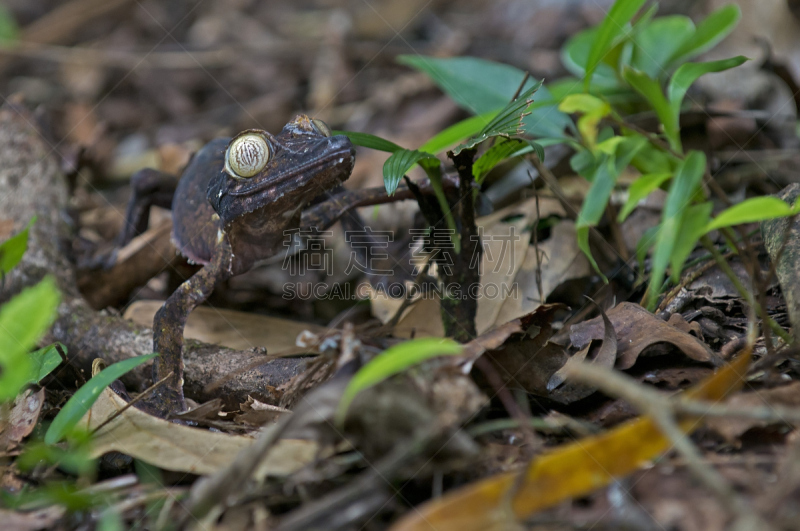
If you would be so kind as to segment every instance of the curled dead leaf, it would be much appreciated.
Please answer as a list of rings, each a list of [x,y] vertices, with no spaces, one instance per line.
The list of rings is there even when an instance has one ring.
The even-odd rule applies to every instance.
[[[562,403],[570,403],[586,397],[593,393],[595,389],[584,384],[569,382],[562,386],[561,385],[565,380],[570,366],[576,363],[583,363],[591,349],[591,343],[583,349],[569,358],[564,365],[550,379],[547,386],[548,391],[551,391],[550,398]],[[613,326],[604,311],[600,308],[601,315],[604,325],[604,335],[602,344],[594,357],[590,359],[590,363],[609,368],[613,368],[617,355],[618,346],[616,335]]]
[[[612,324],[617,335],[618,345],[616,368],[624,370],[633,366],[641,353],[650,346],[659,343],[667,343],[673,345],[689,357],[697,361],[706,362],[717,362],[717,356],[703,343],[693,336],[661,320],[639,305],[628,302],[623,302],[607,312],[608,317]],[[605,335],[601,317],[598,317],[572,326],[570,330],[570,340],[575,348],[582,349],[594,339],[600,339]]]

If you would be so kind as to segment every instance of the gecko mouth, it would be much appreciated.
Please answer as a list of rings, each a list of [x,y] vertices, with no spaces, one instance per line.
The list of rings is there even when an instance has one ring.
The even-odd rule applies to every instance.
[[[329,154],[325,156],[301,165],[297,166],[291,170],[282,173],[272,178],[248,185],[229,191],[229,194],[233,196],[241,196],[248,195],[276,187],[299,176],[310,173],[312,177],[320,172],[343,164],[347,160],[354,161],[353,149],[348,147]]]

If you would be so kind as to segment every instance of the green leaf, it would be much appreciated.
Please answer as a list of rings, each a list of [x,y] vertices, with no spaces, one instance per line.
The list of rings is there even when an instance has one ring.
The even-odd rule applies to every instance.
[[[639,271],[645,271],[645,260],[648,252],[655,242],[657,238],[660,227],[660,223],[659,225],[652,226],[645,230],[642,236],[637,243],[636,251],[636,255]]]
[[[682,151],[677,120],[674,117],[658,82],[650,77],[646,73],[630,68],[626,68],[623,73],[624,79],[638,92],[647,100],[656,113],[664,129],[664,131],[671,148],[679,153]]]
[[[644,4],[646,0],[617,0],[611,8],[603,21],[598,28],[587,59],[584,83],[584,90],[588,91],[595,69],[615,43],[615,39],[622,33],[625,27]]]
[[[372,134],[359,132],[345,131],[336,130],[331,132],[334,135],[344,135],[348,137],[353,144],[381,151],[392,153],[403,149],[403,148],[392,142]]]
[[[595,226],[599,221],[605,211],[608,200],[617,180],[619,174],[614,171],[613,157],[605,155],[601,155],[599,164],[597,164],[593,175],[591,188],[587,194],[576,222],[576,227]]]
[[[360,369],[352,378],[345,390],[336,411],[336,423],[341,425],[351,402],[358,393],[379,383],[394,375],[398,374],[419,363],[438,356],[447,355],[459,355],[462,351],[462,345],[448,338],[421,338],[404,342],[393,346],[378,355]]]
[[[672,155],[653,145],[648,142],[637,154],[632,161],[632,165],[643,174],[672,173],[680,162],[680,160],[672,156]]]
[[[532,96],[541,86],[541,82],[538,82],[526,90],[516,98],[514,99],[504,108],[475,136],[453,149],[453,153],[457,154],[466,149],[470,149],[483,142],[491,138],[499,136],[508,138],[522,133],[522,121],[529,106],[533,103]]]
[[[545,153],[544,149],[545,145],[543,142],[539,142],[529,141],[530,146],[535,153],[538,159],[543,163],[545,162]],[[561,143],[558,139],[554,139],[553,144],[557,143]],[[523,151],[517,153],[517,155],[522,155]],[[544,139],[545,142],[549,139]]]
[[[123,531],[127,528],[123,522],[122,518],[115,506],[111,506],[100,513],[100,517],[97,524],[97,531]]]
[[[706,155],[702,152],[693,150],[689,152],[685,160],[680,164],[676,170],[665,205],[663,215],[664,219],[677,216],[689,205],[693,197],[698,189],[706,168]]]
[[[779,198],[770,196],[763,196],[748,199],[728,208],[715,217],[705,228],[704,234],[711,231],[730,226],[789,216],[796,214],[800,201],[792,207]]]
[[[559,100],[569,93],[579,93],[584,91],[583,81],[586,77],[586,68],[590,52],[596,37],[598,28],[594,27],[577,33],[566,42],[561,51],[561,59],[563,64],[568,71],[579,79],[571,78],[556,81],[552,84],[554,88],[553,93],[555,98]],[[592,77],[592,92],[601,93],[605,90],[620,86],[614,68],[602,61],[597,66]]]
[[[592,254],[589,243],[589,236],[590,228],[587,226],[583,227],[578,227],[576,230],[576,235],[578,246],[590,262],[593,268],[601,277],[604,283],[608,283],[608,279],[602,272]]]
[[[527,152],[532,151],[532,147],[526,141],[517,139],[506,139],[495,144],[476,160],[472,168],[474,177],[477,183],[481,183],[486,175],[500,162],[512,156],[516,156],[527,147]]]
[[[648,291],[648,309],[652,310],[659,294],[666,270],[667,266],[670,262],[673,250],[679,235],[679,231],[682,220],[680,214],[663,220],[659,228],[653,252],[651,276]]]
[[[728,35],[736,26],[741,16],[741,9],[736,4],[729,4],[712,13],[699,24],[692,37],[684,41],[682,45],[673,53],[669,63],[675,63],[700,54],[712,48]]]
[[[599,158],[592,175],[592,185],[584,201],[576,222],[576,228],[579,247],[584,253],[597,273],[607,282],[607,279],[592,256],[588,240],[589,228],[597,224],[605,211],[611,193],[615,185],[619,174],[616,170],[613,157],[603,154]]]
[[[598,125],[601,119],[611,113],[611,108],[609,104],[597,97],[587,94],[574,94],[566,97],[558,107],[560,111],[568,113],[580,112],[582,115],[578,120],[578,129],[588,148],[591,150],[595,149],[598,132]]]
[[[666,68],[671,58],[684,42],[691,38],[695,31],[695,26],[687,16],[676,15],[661,17],[653,20],[634,37],[635,45],[631,62],[631,66],[646,73],[650,77],[655,79],[664,78],[666,73]]]
[[[39,441],[32,441],[25,445],[22,453],[14,463],[22,470],[27,472],[43,465],[57,466],[61,469],[76,475],[85,475],[93,473],[96,469],[97,461],[90,456],[90,447],[88,434],[84,432],[70,438],[69,443],[65,448],[45,444]]]
[[[76,391],[59,412],[56,416],[45,434],[44,441],[48,444],[55,444],[71,432],[80,420],[89,410],[105,388],[131,370],[159,355],[154,353],[146,355],[130,358],[116,363],[106,368],[92,378]]]
[[[614,136],[597,144],[596,149],[598,152],[607,154],[608,155],[613,155],[616,151],[619,146],[625,139],[625,137],[619,136]]]
[[[66,351],[66,347],[60,344],[53,344],[30,353],[30,357],[33,368],[32,376],[27,383],[38,383],[59,366],[63,360],[57,348],[59,346]]]
[[[19,27],[11,12],[4,6],[0,3],[0,47],[1,47],[15,43],[19,37]]]
[[[425,73],[447,94],[461,107],[476,115],[486,113],[504,107],[516,92],[525,75],[523,71],[509,65],[471,57],[438,58],[415,55],[401,55],[397,57],[397,62]],[[529,80],[526,84],[526,88],[536,82]]]
[[[33,217],[24,229],[4,242],[0,243],[0,277],[9,273],[20,261],[26,251],[30,228],[36,220],[36,217]]]
[[[594,173],[591,177],[592,185],[586,196],[580,213],[577,220],[576,226],[594,226],[598,223],[604,212],[611,194],[619,176],[635,155],[648,141],[639,135],[630,137],[624,137],[616,143],[616,150],[609,155],[600,155]],[[611,137],[607,142],[620,137]]]
[[[400,149],[392,154],[386,161],[383,167],[384,183],[388,194],[391,195],[395,192],[400,181],[413,165],[425,159],[434,159],[438,165],[438,160],[434,155],[415,150]]]
[[[552,104],[559,102],[569,95],[583,93],[582,82],[574,77],[566,77],[548,84],[544,87],[548,90],[552,98],[551,102],[543,99],[543,94],[540,94],[537,104],[545,105]],[[622,86],[616,77],[614,77],[614,86],[604,87],[593,84],[592,90],[592,94],[596,96],[601,96],[607,101],[612,104],[616,101],[629,102],[632,97],[636,97],[636,93],[625,86]],[[597,71],[594,77],[597,78]]]
[[[448,147],[450,147],[478,133],[498,114],[501,109],[499,109],[468,118],[457,123],[445,129],[436,135],[418,149],[421,151],[431,153],[438,153]]]
[[[438,87],[451,97],[458,105],[470,112],[477,115],[493,112],[507,105],[519,88],[525,75],[523,71],[509,65],[472,57],[439,58],[416,55],[402,55],[397,58],[398,63],[414,68],[428,75]],[[524,122],[524,129],[527,134],[544,137],[563,137],[565,128],[571,127],[571,119],[556,109],[555,102],[547,90],[543,87],[537,96],[547,104],[534,105]],[[538,82],[530,78],[521,90],[525,91]]]
[[[618,217],[618,223],[622,223],[640,202],[664,183],[668,179],[673,175],[670,173],[659,173],[653,174],[643,175],[636,179],[630,186],[628,190],[628,197],[625,204],[621,210]]]
[[[724,71],[739,66],[748,60],[743,56],[738,56],[733,58],[715,61],[694,63],[687,63],[680,66],[673,75],[668,85],[667,94],[672,117],[675,123],[679,124],[680,113],[684,97],[690,86],[701,76],[708,73]]]
[[[60,297],[54,278],[48,276],[34,286],[24,290],[0,308],[0,402],[13,399],[30,380],[34,372],[29,351],[49,328],[55,317]]]
[[[686,209],[682,217],[680,228],[670,260],[673,282],[678,283],[684,263],[693,250],[697,242],[705,232],[705,228],[710,216],[714,204],[709,201],[697,205],[693,205]]]
[[[592,180],[598,160],[592,152],[582,146],[580,147],[570,159],[570,168],[576,173],[590,181]]]
[[[652,309],[655,304],[663,281],[667,266],[670,262],[679,234],[684,212],[688,208],[705,172],[706,158],[704,153],[692,150],[678,168],[672,181],[669,192],[662,215],[662,222],[658,234],[653,255],[651,276],[648,294],[648,307]]]
[[[428,176],[441,210],[444,214],[448,228],[451,232],[451,236],[454,246],[455,252],[460,254],[461,245],[458,227],[444,192],[442,181],[441,163],[436,157],[424,158],[418,162]]]
[[[619,143],[616,150],[615,169],[616,173],[620,174],[632,161],[645,146],[649,144],[648,139],[638,134],[635,134],[624,137],[623,141]]]

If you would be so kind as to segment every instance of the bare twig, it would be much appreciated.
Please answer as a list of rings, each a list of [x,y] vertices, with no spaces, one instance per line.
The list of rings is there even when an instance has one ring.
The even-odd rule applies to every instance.
[[[129,408],[139,402],[151,392],[164,383],[174,374],[171,371],[168,375],[156,382],[145,390],[135,398],[130,401],[95,428],[92,430],[91,434],[94,435],[102,428],[118,417]]]
[[[676,451],[683,456],[689,468],[699,480],[703,482],[719,499],[728,510],[736,516],[740,525],[752,524],[754,529],[772,529],[725,480],[716,470],[705,462],[702,455],[686,434],[680,428],[675,419],[675,408],[673,402],[661,394],[637,383],[631,378],[613,370],[591,364],[576,364],[567,368],[568,377],[597,388],[610,395],[623,398],[643,413],[649,415],[673,445]]]
[[[292,415],[284,415],[279,419],[278,423],[262,431],[258,437],[252,445],[240,451],[232,463],[211,476],[202,479],[194,484],[188,501],[185,505],[185,513],[180,517],[180,521],[187,521],[191,516],[200,519],[235,490],[235,485],[243,479],[247,478],[263,459],[296,417]]]
[[[532,236],[534,249],[536,260],[535,278],[538,292],[539,294],[539,304],[546,304],[546,296],[543,290],[540,249],[538,243],[538,230],[541,220],[539,200],[539,196],[538,192],[534,187],[534,191],[536,199],[536,214],[537,218],[536,225],[534,228]]]

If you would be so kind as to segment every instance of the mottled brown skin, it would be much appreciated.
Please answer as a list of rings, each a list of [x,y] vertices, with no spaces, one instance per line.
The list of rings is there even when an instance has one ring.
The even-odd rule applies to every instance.
[[[165,380],[146,401],[146,409],[163,416],[184,410],[182,345],[185,323],[192,310],[209,296],[217,283],[248,270],[258,261],[273,256],[284,246],[286,231],[299,228],[302,210],[313,198],[336,187],[349,177],[355,160],[354,148],[346,136],[324,136],[307,117],[301,115],[288,123],[278,135],[253,130],[269,139],[270,157],[265,168],[250,178],[236,178],[225,171],[224,164],[228,139],[218,139],[211,142],[196,155],[185,171],[176,189],[172,204],[174,224],[173,237],[179,251],[192,261],[203,265],[202,269],[179,287],[168,299],[154,317],[154,351],[161,353],[154,366],[154,381]]]
[[[325,136],[307,116],[300,115],[290,122],[275,136],[260,130],[245,131],[236,137],[249,133],[263,134],[270,146],[271,157],[261,172],[249,178],[233,178],[225,169],[226,151],[233,139],[219,138],[211,141],[194,156],[178,181],[172,176],[150,169],[141,170],[132,177],[133,193],[126,212],[126,223],[116,245],[122,247],[146,229],[149,210],[152,204],[173,209],[173,240],[180,253],[203,268],[178,288],[155,315],[153,326],[155,351],[161,353],[154,366],[154,382],[164,379],[151,396],[139,403],[143,409],[160,416],[184,410],[182,349],[184,341],[183,333],[188,316],[195,307],[205,301],[218,283],[248,270],[258,261],[275,255],[285,244],[287,231],[310,226],[322,231],[349,213],[348,223],[359,225],[358,217],[351,211],[356,207],[414,198],[407,186],[401,185],[393,196],[387,196],[383,187],[348,191],[338,186],[350,176],[355,158],[353,146],[345,136]],[[458,180],[448,177],[443,180],[445,188],[458,188]],[[431,184],[425,180],[418,185],[425,192],[432,192]]]

